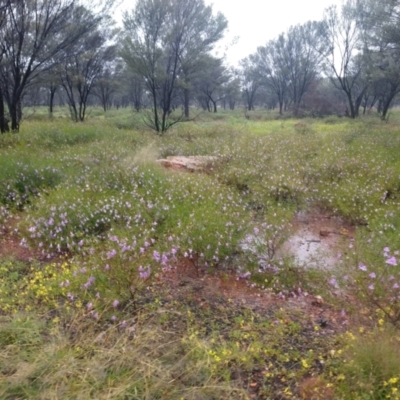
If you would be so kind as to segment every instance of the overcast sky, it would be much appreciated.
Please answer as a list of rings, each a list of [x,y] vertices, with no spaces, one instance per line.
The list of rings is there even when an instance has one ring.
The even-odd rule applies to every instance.
[[[258,46],[264,45],[267,41],[273,39],[293,25],[306,22],[310,20],[320,20],[323,14],[323,10],[327,7],[333,4],[341,5],[341,0],[204,0],[208,4],[212,4],[214,12],[221,11],[227,19],[229,30],[220,46],[219,55],[226,54],[228,62],[232,65],[236,66],[240,60],[252,53],[254,53]],[[135,1],[131,0],[124,0],[120,10],[129,10],[134,7]],[[236,36],[238,38],[237,42],[233,43]]]

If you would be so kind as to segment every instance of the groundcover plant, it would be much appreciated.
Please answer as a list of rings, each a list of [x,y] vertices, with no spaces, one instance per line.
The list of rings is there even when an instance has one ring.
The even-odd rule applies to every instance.
[[[98,110],[83,124],[68,122],[66,118],[47,120],[40,110],[15,133],[0,135],[0,397],[6,399],[325,399],[398,399],[400,386],[400,140],[399,115],[395,112],[388,123],[371,116],[356,120],[338,119],[277,120],[272,112],[259,112],[261,118],[247,119],[238,112],[220,112],[218,116],[200,114],[195,121],[174,126],[162,138],[137,127],[136,116],[125,110],[103,112]],[[165,168],[155,161],[168,156],[214,156],[203,170],[192,172]],[[318,245],[312,261],[300,258],[293,236],[309,250]]]

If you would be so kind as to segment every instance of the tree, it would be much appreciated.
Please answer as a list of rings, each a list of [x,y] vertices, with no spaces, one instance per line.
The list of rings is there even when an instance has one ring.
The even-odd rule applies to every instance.
[[[0,84],[8,106],[11,119],[11,127],[13,131],[18,131],[22,113],[21,102],[26,90],[43,72],[51,69],[59,60],[59,54],[78,40],[83,35],[90,31],[101,19],[104,13],[92,14],[91,18],[78,25],[71,24],[71,16],[75,8],[79,6],[78,0],[19,0],[17,1],[9,1],[5,8],[6,20],[0,31],[0,52],[3,56],[3,61],[0,67]],[[111,4],[112,0],[105,0],[105,6]]]
[[[182,120],[183,115],[177,116],[173,115],[173,105],[179,94],[180,84],[189,94],[190,88],[189,81],[196,66],[197,60],[212,49],[214,43],[221,38],[226,25],[226,21],[222,14],[212,17],[212,7],[206,7],[203,0],[144,0],[137,3],[136,7],[130,14],[126,14],[124,18],[125,35],[121,55],[131,70],[143,78],[147,89],[152,100],[152,112],[148,116],[146,124],[161,135],[165,133],[170,126]],[[188,115],[188,95],[185,101]]]
[[[354,0],[347,0],[339,13],[336,6],[329,7],[325,12],[323,26],[321,33],[325,39],[326,52],[323,54],[325,62],[325,71],[335,86],[346,94],[349,108],[346,113],[352,118],[356,117],[363,97],[368,87],[368,81],[363,78],[364,58],[359,55],[362,49],[362,26],[360,18],[357,18],[356,7],[358,3]]]
[[[257,93],[259,90],[262,83],[260,78],[260,74],[258,73],[257,68],[252,62],[251,58],[245,58],[240,62],[241,70],[240,72],[241,80],[242,91],[245,104],[248,111],[254,110],[254,107]]]
[[[223,94],[223,98],[222,100],[224,104],[225,109],[227,104],[230,110],[235,110],[236,104],[240,101],[241,97],[241,84],[240,79],[235,71],[232,71],[230,80],[224,84],[222,88]]]
[[[64,62],[59,70],[61,83],[67,96],[69,106],[72,119],[77,122],[85,120],[88,99],[103,71],[109,67],[115,59],[116,53],[116,46],[112,44],[113,34],[103,19],[101,29],[99,24],[93,27],[91,31],[82,36],[74,43],[67,47],[63,55]],[[91,12],[84,7],[75,8],[72,18],[75,25],[79,25],[88,19],[92,19]]]
[[[386,119],[389,108],[396,96],[400,91],[400,31],[399,27],[400,19],[400,2],[395,0],[383,0],[377,1],[368,0],[357,5],[357,13],[361,22],[363,34],[364,51],[367,68],[369,72],[372,90],[373,102],[378,100],[378,110],[381,114],[382,119]]]
[[[201,70],[202,72],[197,75],[194,85],[196,90],[198,99],[203,108],[208,110],[209,112],[213,111],[215,114],[217,111],[217,104],[224,96],[223,86],[229,82],[230,77],[221,59],[206,55],[203,58],[199,64],[202,66]]]
[[[276,40],[272,40],[268,42],[266,46],[262,46],[258,48],[255,54],[249,56],[250,61],[257,66],[258,73],[263,84],[273,91],[276,96],[279,106],[279,112],[282,116],[284,103],[287,99],[288,89],[288,77],[283,67],[282,53],[280,52],[281,42],[283,39],[282,35]]]
[[[5,116],[4,98],[2,88],[0,83],[0,133],[4,133],[9,130],[8,123],[5,117]],[[0,3],[0,32],[2,29],[6,22],[6,12],[10,2],[10,0],[2,0]],[[0,55],[0,64],[1,64],[3,56],[3,52],[1,52]]]
[[[320,35],[320,23],[314,22],[307,22],[306,24],[290,27],[288,31],[280,36],[277,42],[277,51],[281,52],[280,59],[283,74],[287,76],[287,91],[294,110],[294,115],[297,115],[303,98],[318,75],[322,58],[324,54],[324,44]]]

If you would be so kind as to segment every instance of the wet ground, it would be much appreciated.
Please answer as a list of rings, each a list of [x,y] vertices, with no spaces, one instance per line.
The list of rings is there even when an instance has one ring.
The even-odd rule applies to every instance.
[[[354,235],[354,227],[348,224],[340,218],[334,217],[321,213],[314,212],[312,213],[299,212],[296,216],[292,224],[292,233],[289,238],[281,247],[277,253],[277,258],[291,257],[297,264],[305,267],[325,269],[332,269],[340,264],[342,254],[348,247]]]

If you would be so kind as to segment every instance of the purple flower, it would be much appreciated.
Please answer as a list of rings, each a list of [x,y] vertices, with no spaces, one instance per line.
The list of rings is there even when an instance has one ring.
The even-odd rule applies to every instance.
[[[376,277],[376,274],[373,272],[369,274],[369,277],[373,279],[377,278]]]
[[[89,277],[88,281],[83,285],[85,289],[87,289],[94,283],[95,279],[92,275],[91,277]]]
[[[386,260],[386,264],[392,265],[393,266],[397,266],[397,261],[395,257],[393,256],[391,257]]]
[[[147,269],[144,269],[141,265],[138,269],[139,271],[139,275],[141,279],[146,279],[150,276],[151,272],[151,271],[150,267],[147,267]]]
[[[337,282],[335,278],[333,278],[329,280],[329,282],[332,286],[336,286],[337,284]]]
[[[382,250],[385,250],[383,251],[387,253],[390,252],[390,248],[388,247],[386,247]]]
[[[106,271],[110,270],[110,267],[107,263],[104,268],[105,272]]]
[[[117,253],[115,249],[112,250],[106,253],[107,257],[107,259],[110,259],[115,257]]]
[[[242,279],[248,279],[251,275],[252,274],[248,271],[244,273],[242,273],[238,276]]]
[[[160,262],[161,259],[160,254],[158,251],[154,250],[153,253],[153,258],[156,262]]]
[[[372,291],[373,289],[374,291],[374,287],[375,288],[373,284],[372,284],[368,286],[368,289]]]
[[[92,310],[93,308],[93,304],[90,302],[89,302],[86,307],[87,307],[88,310]]]
[[[119,304],[119,301],[118,300],[114,300],[112,304],[114,308],[117,308]]]
[[[399,288],[399,284],[397,283],[396,282],[393,286],[393,289],[398,289]]]
[[[126,321],[124,320],[123,320],[120,325],[122,328],[125,328],[127,325]]]
[[[363,271],[367,271],[367,268],[364,264],[360,262],[359,265],[359,269]]]
[[[162,265],[166,265],[168,262],[168,258],[166,253],[163,253],[162,256],[161,263]]]
[[[259,230],[256,226],[254,229],[254,234],[257,235],[259,234]]]

